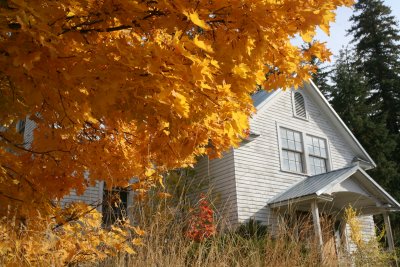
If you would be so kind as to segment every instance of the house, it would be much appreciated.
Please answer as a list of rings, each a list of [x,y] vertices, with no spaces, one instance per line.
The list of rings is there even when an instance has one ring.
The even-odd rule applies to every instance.
[[[366,171],[377,166],[372,159],[332,108],[311,79],[301,90],[279,90],[269,93],[261,91],[252,96],[256,112],[250,121],[251,131],[248,139],[243,141],[239,147],[226,152],[223,158],[210,160],[202,158],[195,167],[197,179],[207,179],[210,187],[218,199],[217,208],[230,225],[237,225],[253,219],[261,222],[274,232],[279,223],[279,218],[291,210],[311,213],[315,232],[321,246],[323,245],[320,220],[320,215],[324,214],[335,219],[335,236],[345,236],[345,240],[339,242],[349,250],[352,249],[347,241],[346,225],[343,221],[344,208],[350,205],[361,214],[362,231],[365,238],[376,234],[372,215],[383,213],[386,225],[388,245],[390,249],[394,248],[388,212],[400,211],[400,204],[370,177]]]
[[[253,101],[257,111],[250,120],[251,130],[249,137],[238,147],[226,152],[223,158],[210,160],[206,157],[202,158],[195,167],[196,173],[195,179],[206,180],[214,195],[218,195],[217,210],[230,226],[235,226],[253,219],[265,224],[273,231],[277,229],[280,218],[290,210],[312,214],[314,231],[322,247],[324,242],[321,231],[321,215],[329,216],[335,220],[334,235],[346,237],[336,242],[349,249],[346,234],[348,229],[343,221],[343,209],[351,204],[361,215],[362,229],[366,238],[375,234],[373,215],[384,214],[388,244],[390,249],[394,248],[388,212],[400,211],[400,204],[372,179],[366,171],[377,166],[372,159],[330,105],[315,85],[311,81],[304,84],[302,90],[279,90],[268,93],[261,91],[253,95]],[[66,203],[79,200],[91,205],[98,204],[97,209],[101,212],[111,211],[117,218],[123,210],[128,210],[132,203],[132,192],[126,192],[120,189],[115,189],[122,197],[122,205],[117,212],[104,206],[104,200],[109,194],[103,183],[99,182],[95,186],[89,187],[83,195],[78,196],[73,192],[62,201]]]

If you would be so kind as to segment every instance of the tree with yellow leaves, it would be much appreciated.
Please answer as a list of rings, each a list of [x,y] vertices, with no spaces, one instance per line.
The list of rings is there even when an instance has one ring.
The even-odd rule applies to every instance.
[[[316,68],[308,63],[314,55],[324,62],[330,55],[323,44],[315,42],[305,51],[291,44],[290,40],[299,33],[305,42],[312,41],[317,26],[329,33],[329,23],[335,19],[334,11],[339,5],[351,5],[353,0],[221,0],[217,1],[165,0],[148,1],[108,0],[66,0],[54,1],[0,0],[0,216],[11,214],[26,227],[34,227],[36,217],[53,218],[59,208],[58,201],[72,190],[82,193],[88,185],[103,179],[108,185],[127,187],[131,177],[138,177],[139,181],[135,186],[145,190],[159,181],[160,174],[168,170],[193,164],[197,155],[220,156],[223,151],[238,145],[248,129],[248,117],[254,112],[250,96],[257,84],[268,90],[301,85]],[[15,129],[16,123],[28,115],[36,124],[32,144],[26,145]]]

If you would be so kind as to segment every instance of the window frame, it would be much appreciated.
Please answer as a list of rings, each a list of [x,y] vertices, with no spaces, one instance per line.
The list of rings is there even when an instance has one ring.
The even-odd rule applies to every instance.
[[[305,152],[306,154],[304,139],[304,133],[301,131],[295,130],[289,127],[284,126],[280,125],[277,122],[278,144],[279,153],[280,165],[280,170],[283,172],[293,173],[294,174],[307,175],[308,170],[308,166],[305,160],[306,159]],[[297,132],[300,134],[301,141],[302,143],[302,151],[301,153],[297,151],[289,149],[283,148],[281,132],[281,129],[285,129],[290,131]],[[283,154],[283,150],[296,152],[300,154],[302,162],[302,172],[295,171],[287,169],[286,169],[282,166],[284,166],[283,161],[284,161]]]
[[[126,191],[127,191],[126,211],[125,209],[126,216],[130,221],[131,223],[134,222],[133,211],[133,199],[135,194],[134,191],[128,187],[126,188],[119,188]],[[105,201],[104,196],[107,190],[108,191],[109,191],[104,181],[101,181],[99,187],[99,191],[98,192],[100,197],[101,203],[97,208],[98,212],[102,214],[102,226],[106,227],[110,226],[103,222],[105,222],[103,216],[106,211],[104,208],[105,208],[104,201]],[[133,178],[128,182],[131,184],[137,182],[137,179]],[[111,191],[113,191],[118,190],[118,188],[112,187]]]
[[[306,121],[309,121],[308,106],[306,98],[304,94],[298,90],[292,90],[291,95],[292,107],[293,117]],[[304,101],[305,117],[300,116],[296,114],[296,110],[295,95],[297,93],[298,93],[302,96]]]
[[[280,171],[300,175],[307,176],[311,176],[311,167],[310,162],[311,164],[310,156],[308,152],[307,141],[307,137],[314,137],[325,140],[326,152],[327,157],[326,160],[326,172],[332,171],[332,160],[330,148],[330,144],[329,140],[326,136],[320,135],[310,134],[304,131],[300,130],[296,130],[295,128],[280,124],[276,121],[276,126],[278,143],[278,147]],[[302,141],[303,153],[301,153],[302,159],[303,168],[303,172],[292,171],[284,169],[283,164],[283,150],[284,150],[282,142],[281,130],[282,128],[288,130],[300,133],[300,137]]]
[[[305,143],[306,148],[308,167],[309,171],[309,175],[319,175],[317,174],[312,174],[311,171],[312,170],[311,163],[311,157],[312,157],[325,160],[325,166],[326,170],[325,173],[331,171],[332,167],[331,157],[330,152],[328,139],[325,137],[323,137],[311,134],[306,134],[305,138],[306,144]],[[316,138],[324,141],[325,143],[325,148],[326,158],[314,154],[310,154],[308,150],[308,138]]]

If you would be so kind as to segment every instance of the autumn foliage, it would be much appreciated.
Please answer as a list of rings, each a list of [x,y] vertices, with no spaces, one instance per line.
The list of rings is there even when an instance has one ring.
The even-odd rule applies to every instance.
[[[204,194],[201,194],[198,206],[193,212],[191,216],[188,224],[188,228],[186,231],[186,237],[198,242],[202,241],[216,234],[216,226],[214,222],[214,212]]]
[[[315,42],[305,51],[291,44],[290,40],[298,33],[307,42],[312,41],[317,26],[329,33],[329,23],[335,19],[334,10],[341,5],[350,5],[352,0],[294,0],[200,1],[178,0],[158,1],[94,0],[76,1],[0,0],[0,216],[11,213],[23,224],[33,228],[37,215],[53,218],[61,199],[73,189],[79,194],[99,180],[105,180],[108,186],[127,187],[132,176],[140,179],[133,188],[142,192],[160,181],[160,174],[166,170],[192,165],[198,155],[220,156],[223,151],[240,143],[248,126],[248,119],[254,110],[250,95],[258,84],[266,90],[301,85],[315,67],[308,62],[314,56],[326,61],[330,55],[323,44]],[[32,142],[28,143],[15,129],[17,122],[27,116],[36,123]]]

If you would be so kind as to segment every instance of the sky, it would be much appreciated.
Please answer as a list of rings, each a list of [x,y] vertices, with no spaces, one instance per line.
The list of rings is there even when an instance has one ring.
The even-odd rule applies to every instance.
[[[330,49],[334,56],[336,56],[339,54],[339,50],[350,42],[351,38],[350,36],[346,36],[346,30],[350,28],[351,26],[349,19],[352,14],[352,8],[339,8],[336,13],[337,15],[335,23],[331,24],[331,29],[330,36],[327,36],[325,33],[318,29],[316,39],[323,42],[327,42],[327,47]],[[400,0],[383,0],[384,4],[392,9],[392,13],[396,18],[398,23],[400,24]],[[333,61],[336,59],[334,57],[330,59]]]

